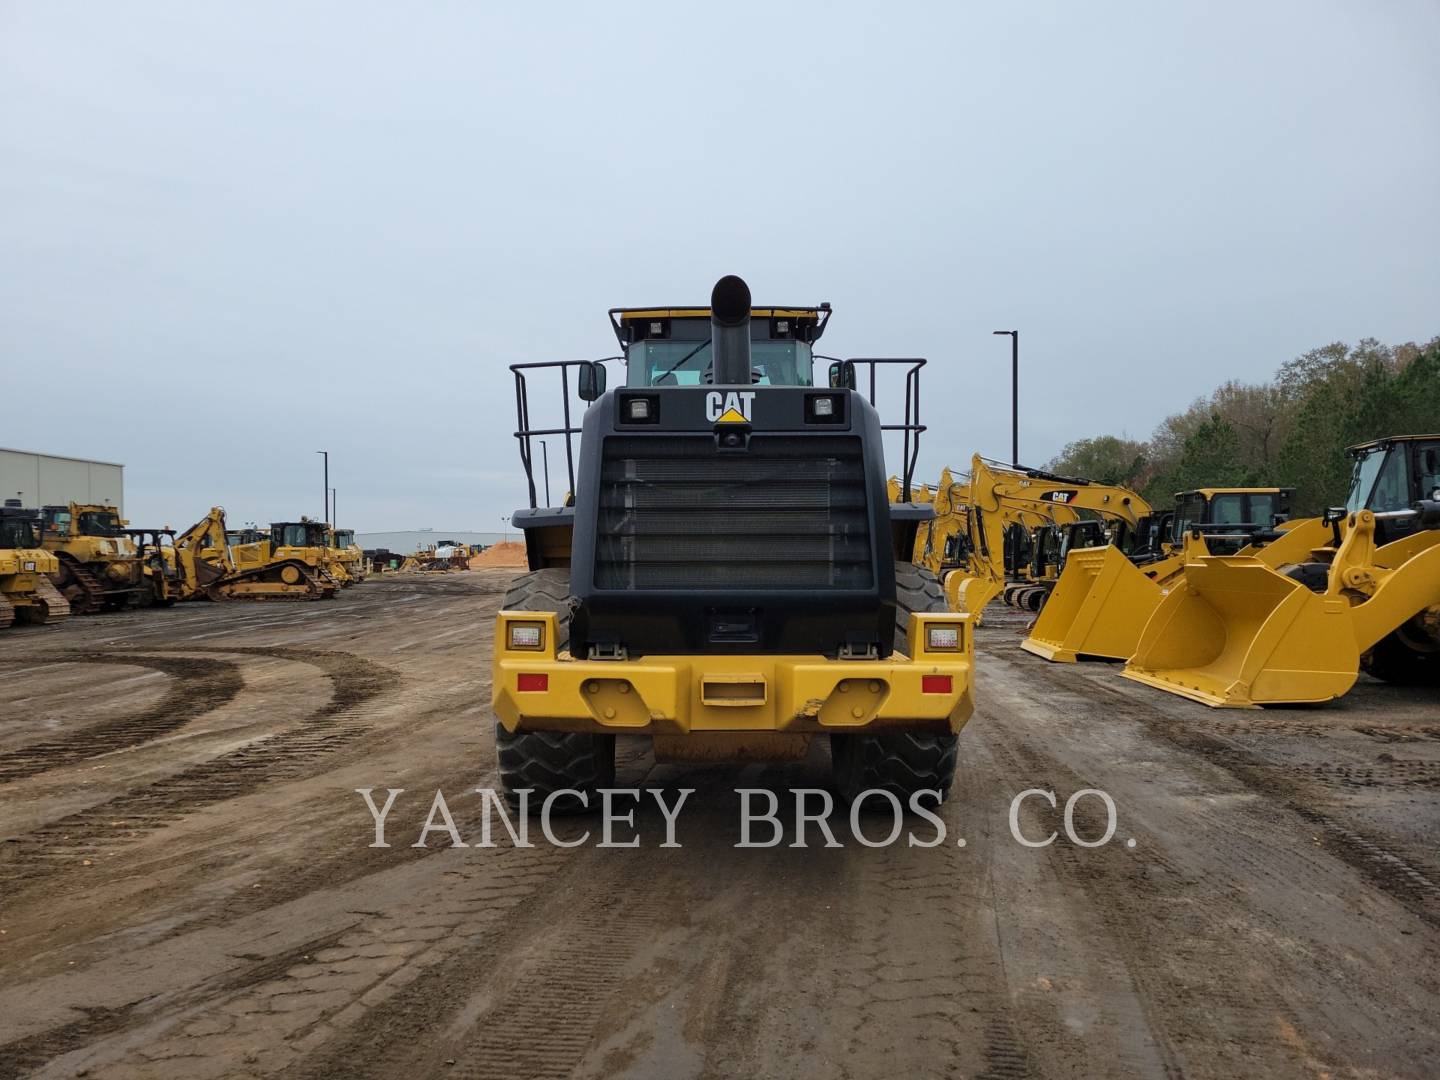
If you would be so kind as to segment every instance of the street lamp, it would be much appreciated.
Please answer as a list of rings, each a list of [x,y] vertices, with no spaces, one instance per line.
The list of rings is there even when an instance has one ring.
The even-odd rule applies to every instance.
[[[337,498],[337,492],[335,488],[329,488],[330,498],[330,511],[331,519],[330,523],[333,529],[334,524],[338,521]]]
[[[508,542],[508,524],[510,521],[510,516],[501,516],[502,526],[502,542]]]
[[[328,482],[328,451],[324,450],[317,450],[316,453],[323,455],[324,461],[324,486],[322,494],[322,502],[324,506],[324,516],[326,525],[330,523],[329,500],[330,488]]]
[[[1019,468],[1018,436],[1018,330],[997,330],[992,333],[998,336],[1010,336],[1012,340],[1012,465]]]

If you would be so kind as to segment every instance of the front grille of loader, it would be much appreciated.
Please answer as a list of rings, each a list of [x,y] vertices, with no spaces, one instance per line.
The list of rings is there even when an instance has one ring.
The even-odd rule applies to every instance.
[[[713,436],[705,436],[611,437],[604,443],[596,547],[595,586],[602,589],[868,589],[874,582],[861,441],[854,437],[753,435],[747,453],[719,454]]]

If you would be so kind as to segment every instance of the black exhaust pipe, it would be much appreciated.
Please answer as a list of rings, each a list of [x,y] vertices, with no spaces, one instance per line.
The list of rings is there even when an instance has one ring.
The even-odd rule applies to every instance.
[[[728,274],[714,285],[711,299],[712,321],[712,357],[713,385],[750,385],[752,381],[750,327],[751,293],[743,278]]]

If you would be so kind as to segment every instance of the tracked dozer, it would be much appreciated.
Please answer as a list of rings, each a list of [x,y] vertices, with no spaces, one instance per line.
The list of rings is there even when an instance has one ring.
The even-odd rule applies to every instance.
[[[136,542],[135,534],[145,530],[131,530],[113,506],[72,503],[41,508],[41,545],[56,557],[59,568],[50,575],[52,582],[65,598],[74,614],[81,615],[164,601],[163,587],[155,577],[155,551]]]
[[[43,549],[40,544],[41,515],[37,510],[23,508],[18,499],[7,499],[0,509],[0,629],[18,622],[35,624],[60,622],[70,615],[70,605],[48,576],[59,572],[59,562],[54,554]]]
[[[1323,702],[1346,694],[1362,670],[1392,681],[1440,684],[1440,498],[1440,435],[1385,439],[1351,449],[1357,462],[1347,507],[1325,515],[1334,533],[1330,545],[1312,550],[1308,561],[1274,567],[1253,556],[1206,556],[1186,564],[1184,585],[1165,597],[1146,626],[1123,676],[1217,707]]]
[[[817,737],[828,740],[836,789],[845,800],[879,788],[902,800],[946,796],[955,770],[957,734],[972,713],[972,647],[969,618],[947,611],[935,575],[909,562],[918,526],[934,512],[909,498],[918,438],[918,360],[834,361],[827,386],[812,384],[813,348],[830,317],[829,307],[754,308],[745,282],[730,276],[716,284],[709,307],[617,309],[610,316],[625,357],[626,383],[607,394],[602,364],[572,361],[515,365],[518,431],[532,505],[511,518],[524,531],[530,572],[515,579],[496,624],[492,680],[500,774],[513,802],[592,793],[613,780],[615,735],[649,736],[658,761],[798,761]],[[548,429],[531,423],[527,381],[541,368],[575,383],[588,406],[576,428],[567,393],[562,426],[573,504],[538,508],[530,447]],[[906,423],[893,425],[905,459],[897,500],[888,499],[880,419],[870,400],[856,390],[856,369],[897,363],[906,376]]]
[[[329,532],[329,544],[327,568],[332,576],[344,587],[358,583],[366,577],[366,562],[363,551],[354,543],[354,530],[332,528]]]
[[[1132,656],[1143,629],[1164,596],[1183,579],[1185,563],[1202,556],[1226,553],[1251,554],[1272,567],[1306,560],[1310,549],[1325,543],[1330,534],[1317,518],[1295,523],[1280,520],[1289,513],[1290,488],[1211,488],[1177,493],[1174,512],[1154,513],[1148,521],[1142,520],[1129,551],[1122,542],[1067,550],[1062,570],[1021,648],[1052,662],[1074,662],[1081,658],[1123,660]]]
[[[328,570],[329,549],[328,528],[324,523],[303,518],[298,522],[274,522],[262,537],[237,544],[229,543],[222,510],[213,507],[211,513],[185,534],[198,529],[198,551],[219,551],[217,540],[226,538],[225,556],[217,563],[224,571],[222,578],[203,584],[203,590],[210,599],[303,600],[329,599],[336,595],[340,586]],[[177,547],[183,550],[188,546],[177,540]],[[212,559],[208,564],[215,569],[216,562]]]

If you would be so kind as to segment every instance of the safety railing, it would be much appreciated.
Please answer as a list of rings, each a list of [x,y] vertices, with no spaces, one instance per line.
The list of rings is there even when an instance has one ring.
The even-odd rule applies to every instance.
[[[517,427],[514,434],[518,441],[522,463],[526,476],[530,508],[538,507],[533,461],[533,440],[549,436],[563,436],[565,443],[565,456],[568,491],[575,492],[575,475],[573,438],[582,431],[573,421],[570,371],[592,361],[569,360],[511,364],[510,368],[514,376],[517,412]],[[559,371],[562,400],[562,426],[545,428],[531,427],[527,373],[541,370]],[[542,452],[548,482],[548,454],[542,442]],[[596,362],[602,363],[612,360],[623,360],[622,356],[610,356]],[[573,399],[579,403],[582,417],[586,404],[576,395]]]

